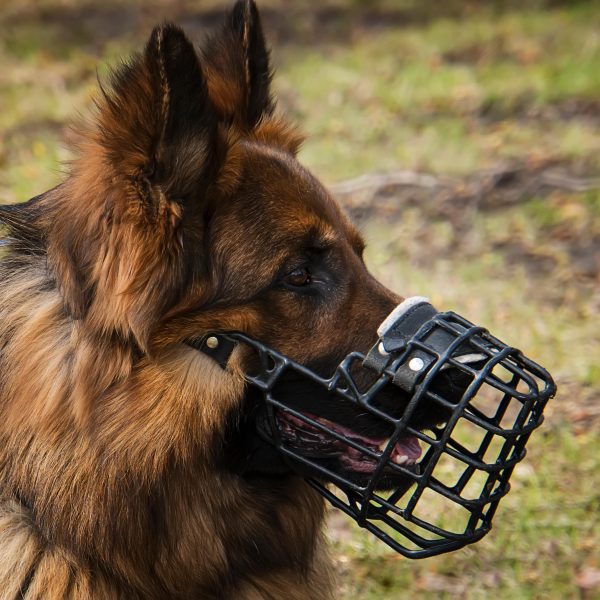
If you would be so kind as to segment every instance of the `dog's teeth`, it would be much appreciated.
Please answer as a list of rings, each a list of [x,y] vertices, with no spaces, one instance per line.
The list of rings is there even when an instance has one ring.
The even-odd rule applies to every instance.
[[[394,456],[393,460],[396,464],[401,465],[405,464],[409,459],[408,456],[404,455],[397,455],[395,456]]]
[[[387,447],[389,443],[389,439],[387,439],[379,445],[379,451],[383,453]]]

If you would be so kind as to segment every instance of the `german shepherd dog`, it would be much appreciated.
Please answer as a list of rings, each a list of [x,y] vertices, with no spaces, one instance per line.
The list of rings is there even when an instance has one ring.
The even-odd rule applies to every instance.
[[[238,331],[261,341],[316,372],[328,373],[349,351],[370,349],[381,322],[402,299],[369,275],[363,260],[364,241],[325,189],[296,159],[302,135],[275,112],[268,53],[254,2],[238,1],[220,29],[197,50],[175,24],[155,27],[143,52],[116,70],[98,97],[94,121],[81,130],[67,178],[57,187],[25,203],[0,208],[8,245],[0,262],[0,592],[2,599],[319,599],[333,597],[332,567],[323,540],[324,499],[301,477],[287,469],[256,432],[257,402],[244,380],[253,358],[240,344],[224,366],[186,342],[212,332]],[[305,403],[305,409],[367,439],[385,439],[386,432],[367,415],[337,405],[291,381],[285,391]],[[347,455],[331,454],[317,442],[309,450],[359,481],[365,468]]]

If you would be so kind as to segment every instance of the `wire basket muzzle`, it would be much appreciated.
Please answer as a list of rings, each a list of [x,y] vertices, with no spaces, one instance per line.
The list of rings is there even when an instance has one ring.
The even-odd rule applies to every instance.
[[[408,310],[398,312],[379,333],[379,340],[366,356],[358,352],[348,355],[328,379],[250,338],[236,333],[232,337],[252,347],[259,357],[260,369],[247,380],[261,390],[267,410],[266,440],[331,503],[398,552],[415,559],[452,551],[482,538],[489,530],[499,501],[510,489],[509,480],[516,464],[524,458],[530,433],[542,423],[544,406],[556,389],[549,373],[519,352],[453,312],[439,313],[423,299]],[[291,374],[297,380],[305,378],[337,402],[354,406],[359,414],[367,413],[390,432],[384,443],[375,446],[372,440],[354,434],[351,428],[319,418],[318,414],[302,412],[278,393],[278,381]],[[306,451],[292,434],[294,428],[304,431],[305,437],[328,441],[349,463],[361,466],[362,471],[356,475]],[[406,399],[400,414],[380,399],[394,385]],[[370,384],[364,387],[364,369],[370,374]]]

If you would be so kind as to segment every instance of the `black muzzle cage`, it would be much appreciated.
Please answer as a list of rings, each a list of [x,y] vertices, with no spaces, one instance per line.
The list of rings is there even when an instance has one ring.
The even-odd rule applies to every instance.
[[[259,342],[239,333],[218,336],[243,343],[257,352],[260,365],[258,371],[247,376],[248,382],[262,391],[267,410],[270,433],[267,437],[295,470],[312,475],[308,480],[324,497],[398,552],[412,558],[428,557],[457,549],[481,539],[490,529],[493,516],[500,500],[510,489],[509,479],[516,465],[526,455],[525,446],[532,431],[542,423],[544,406],[556,390],[553,380],[544,369],[481,328],[452,312],[438,313],[424,298],[412,298],[401,304],[378,329],[379,340],[366,356],[356,351],[348,355],[329,378],[324,378]],[[276,393],[277,384],[284,375],[290,373],[297,377],[304,377],[336,396],[338,401],[351,403],[387,425],[393,432],[384,447],[378,449],[332,427],[325,421],[298,411]],[[374,466],[362,483],[329,468],[288,442],[282,432],[281,414],[285,414],[362,456]],[[390,383],[402,389],[410,398],[401,416],[397,418],[383,410],[377,395]],[[396,444],[407,437],[418,438],[424,454],[417,464],[398,464]],[[444,414],[446,423],[422,430],[411,426],[415,412],[425,403]],[[440,375],[449,369],[465,383],[457,395],[455,389],[449,398],[440,387]],[[373,383],[363,390],[357,381],[357,372],[368,368]]]

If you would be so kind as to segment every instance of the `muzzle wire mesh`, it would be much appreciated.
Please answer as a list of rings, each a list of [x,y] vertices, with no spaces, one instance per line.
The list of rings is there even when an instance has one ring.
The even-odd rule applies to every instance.
[[[329,378],[324,378],[257,341],[238,333],[229,336],[250,346],[258,355],[260,366],[257,372],[247,377],[249,383],[261,390],[266,404],[270,433],[268,437],[293,468],[311,474],[309,481],[327,500],[402,555],[413,558],[422,558],[454,550],[480,539],[489,531],[499,501],[510,489],[509,480],[515,466],[526,454],[525,446],[532,431],[543,422],[542,412],[547,401],[555,392],[554,382],[546,371],[521,353],[455,313],[438,313],[419,330],[367,389],[362,389],[356,379],[366,357],[357,351],[348,355]],[[316,417],[298,411],[275,392],[277,384],[286,374],[306,378],[343,402],[350,403],[388,426],[393,432],[383,451],[342,433]],[[375,463],[368,477],[352,478],[309,455],[289,441],[281,415],[290,416],[309,430],[318,433]],[[433,358],[432,365],[417,385],[401,416],[395,417],[382,409],[377,397],[393,380],[396,372],[417,350]],[[397,442],[408,436],[417,437],[424,451],[416,466],[396,464],[391,458]],[[460,398],[448,398],[436,386],[436,380],[447,368],[463,373],[469,383]],[[444,412],[446,424],[421,431],[411,425],[416,410],[425,403],[429,410]],[[427,341],[437,327],[452,335],[452,341],[444,351],[435,350]],[[482,356],[474,365],[457,361],[456,350],[467,345]]]

